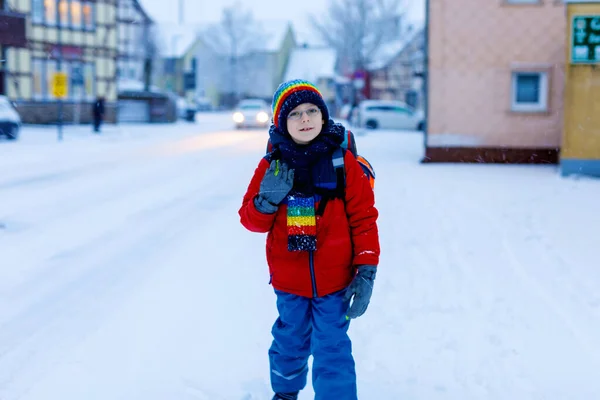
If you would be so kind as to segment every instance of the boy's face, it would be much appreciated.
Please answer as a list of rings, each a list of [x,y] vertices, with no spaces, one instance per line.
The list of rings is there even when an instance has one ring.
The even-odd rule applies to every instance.
[[[300,144],[307,144],[319,135],[322,129],[324,122],[320,109],[315,105],[311,103],[303,103],[292,110],[287,117],[287,129],[294,142]]]

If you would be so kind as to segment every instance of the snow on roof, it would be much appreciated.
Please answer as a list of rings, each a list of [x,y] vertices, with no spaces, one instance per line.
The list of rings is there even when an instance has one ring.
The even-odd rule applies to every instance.
[[[161,23],[156,25],[157,32],[157,36],[159,43],[159,50],[162,57],[169,58],[180,58],[185,54],[198,38],[199,26],[195,24],[187,24],[181,25],[173,23]]]
[[[371,58],[371,61],[367,68],[370,70],[375,70],[380,69],[386,66],[397,56],[402,52],[407,45],[411,43],[414,38],[423,33],[423,28],[417,28],[405,33],[401,39],[395,40],[384,44],[379,47]]]
[[[320,78],[334,78],[337,58],[336,52],[333,48],[324,47],[314,48],[308,47],[306,48],[300,47],[293,50],[290,56],[285,77],[285,81],[293,79],[304,79],[314,83]]]

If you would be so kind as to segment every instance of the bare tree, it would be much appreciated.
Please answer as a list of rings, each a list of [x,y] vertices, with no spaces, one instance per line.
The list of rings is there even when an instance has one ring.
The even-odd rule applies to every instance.
[[[211,26],[201,34],[202,40],[211,48],[213,52],[223,57],[226,65],[224,69],[227,73],[227,78],[224,83],[225,91],[233,95],[233,101],[236,103],[240,96],[241,88],[240,74],[243,69],[241,64],[244,58],[256,50],[260,49],[264,36],[261,30],[260,25],[256,23],[251,12],[244,10],[239,2],[234,5],[224,8],[222,12],[222,18],[219,24]]]
[[[404,0],[329,0],[328,14],[320,20],[313,16],[311,19],[312,23],[327,44],[336,49],[343,65],[350,71],[364,69],[377,49],[384,43],[397,38],[400,31],[400,25],[404,12]]]

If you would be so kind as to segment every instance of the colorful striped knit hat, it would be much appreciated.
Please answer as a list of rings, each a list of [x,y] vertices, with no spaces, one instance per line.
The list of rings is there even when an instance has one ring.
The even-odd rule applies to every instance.
[[[299,105],[305,103],[311,103],[317,106],[321,111],[324,121],[327,123],[329,119],[329,115],[327,107],[323,99],[321,94],[315,85],[305,80],[292,80],[283,83],[279,86],[274,95],[272,104],[273,108],[273,121],[276,127],[281,129],[287,133],[287,117],[290,112]]]

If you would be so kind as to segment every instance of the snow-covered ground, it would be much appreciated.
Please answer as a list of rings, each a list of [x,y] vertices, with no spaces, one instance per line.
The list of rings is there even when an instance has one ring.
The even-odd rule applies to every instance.
[[[227,114],[199,114],[196,124],[106,126],[104,134],[93,136],[89,127],[65,127],[65,141],[57,143],[55,127],[24,127],[21,141],[0,143],[0,400],[166,400],[270,400],[267,352],[276,309],[264,257],[264,236],[244,231],[236,214],[249,179],[265,147],[266,131],[233,131]],[[377,172],[376,194],[380,217],[382,259],[370,310],[351,325],[361,399],[461,400],[468,399],[600,399],[600,270],[598,266],[600,180],[561,178],[555,167],[421,164],[422,136],[414,132],[379,132],[357,137],[359,150],[373,162]],[[300,399],[313,398],[310,383]]]

